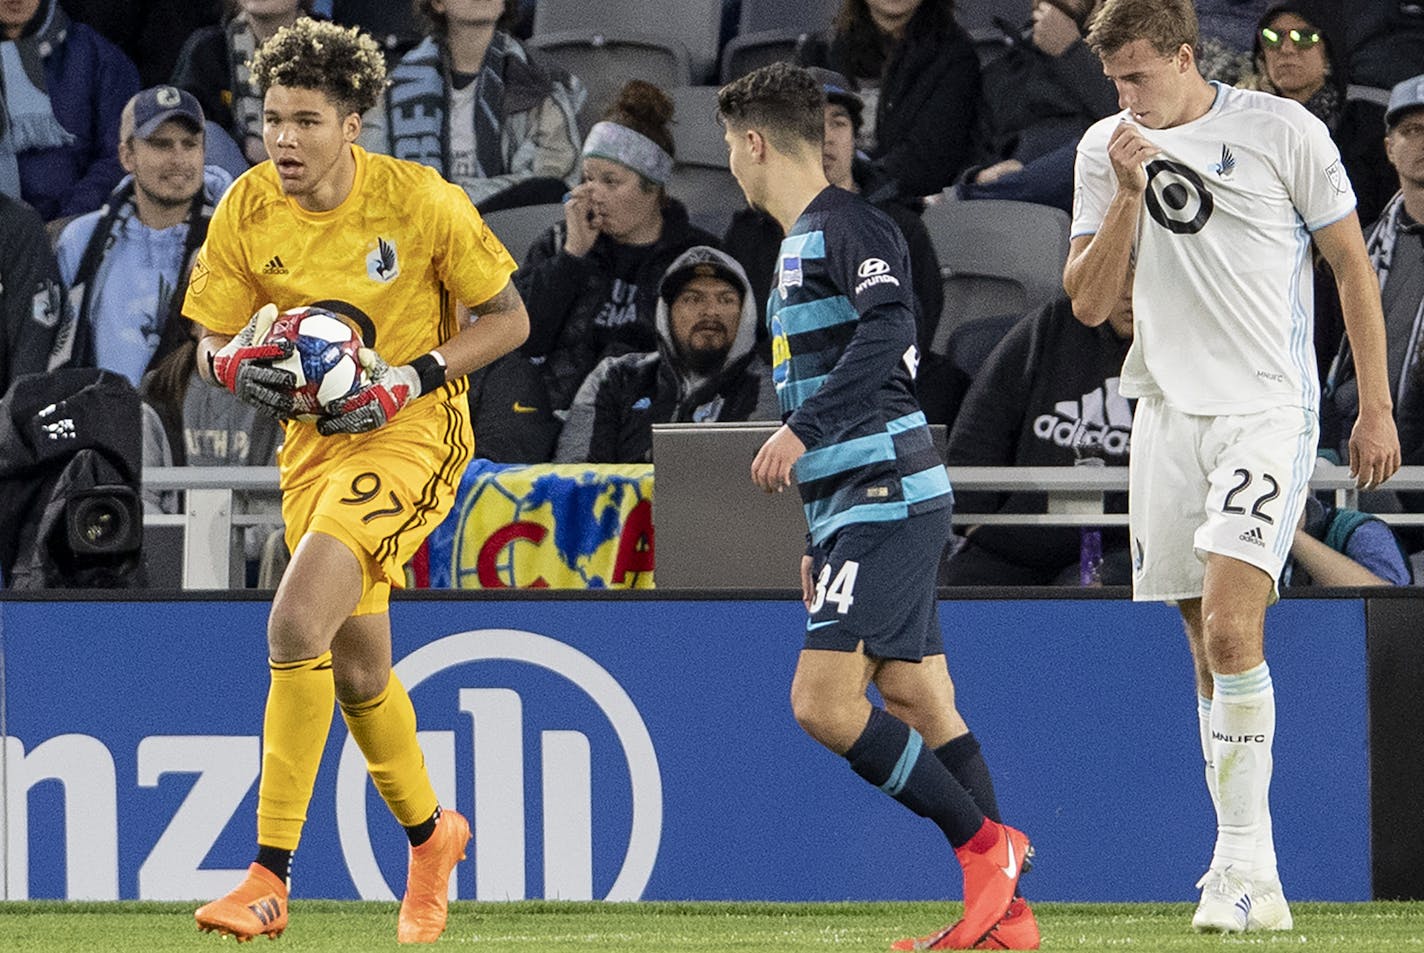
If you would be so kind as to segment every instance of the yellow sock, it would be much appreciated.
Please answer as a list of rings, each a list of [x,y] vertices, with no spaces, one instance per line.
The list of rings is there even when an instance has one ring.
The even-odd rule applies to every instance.
[[[407,693],[393,672],[385,689],[372,699],[355,705],[342,705],[342,714],[350,732],[365,756],[369,772],[378,791],[399,823],[407,828],[425,822],[434,814],[438,801],[428,776],[423,755],[417,740],[415,711]]]
[[[270,662],[270,685],[264,720],[262,770],[259,786],[257,837],[259,844],[292,851],[297,848],[331,722],[335,694],[330,651],[315,658],[291,662]]]

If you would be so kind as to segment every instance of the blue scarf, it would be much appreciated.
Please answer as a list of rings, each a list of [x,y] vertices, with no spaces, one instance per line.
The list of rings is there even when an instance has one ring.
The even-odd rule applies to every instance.
[[[387,132],[390,155],[430,166],[447,176],[449,169],[449,71],[443,46],[429,37],[403,57],[390,76],[391,84],[386,96]],[[486,52],[476,83],[474,118],[476,177],[489,177],[503,174],[507,171],[501,147],[501,126],[505,111],[505,62],[512,49],[507,35],[496,30]]]
[[[3,86],[4,110],[4,126],[0,138],[0,191],[17,198],[21,197],[17,155],[22,152],[68,146],[75,141],[74,135],[64,129],[54,115],[51,101],[46,88],[43,61],[66,41],[70,20],[54,1],[51,0],[38,29],[13,41],[0,41],[0,82]]]

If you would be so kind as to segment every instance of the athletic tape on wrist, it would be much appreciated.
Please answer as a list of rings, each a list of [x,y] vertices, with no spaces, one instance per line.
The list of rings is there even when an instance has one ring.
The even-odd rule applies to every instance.
[[[442,356],[437,351],[432,351],[418,357],[411,362],[412,367],[419,377],[422,394],[428,393],[446,384],[446,366]]]

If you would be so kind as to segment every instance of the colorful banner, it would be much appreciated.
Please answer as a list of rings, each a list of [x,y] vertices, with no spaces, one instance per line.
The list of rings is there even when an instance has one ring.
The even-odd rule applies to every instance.
[[[542,588],[565,589],[653,588],[654,557],[652,515],[653,473],[652,465],[505,465],[477,459],[466,470],[453,511],[427,542],[430,588]]]

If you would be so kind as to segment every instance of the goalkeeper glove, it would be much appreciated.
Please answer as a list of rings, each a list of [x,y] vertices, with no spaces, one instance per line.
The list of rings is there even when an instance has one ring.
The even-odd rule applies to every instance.
[[[428,352],[409,364],[391,366],[372,349],[362,348],[359,352],[359,359],[369,382],[354,394],[330,402],[325,408],[326,415],[317,421],[318,432],[325,436],[341,433],[350,434],[367,432],[384,426],[409,402],[445,383],[445,361],[437,351]]]
[[[287,340],[262,343],[278,315],[277,307],[269,302],[251,317],[246,326],[221,349],[209,355],[210,369],[215,380],[245,402],[280,420],[291,416],[294,412],[294,393],[296,378],[291,372],[271,366],[271,362],[289,357],[293,350],[292,342]]]

